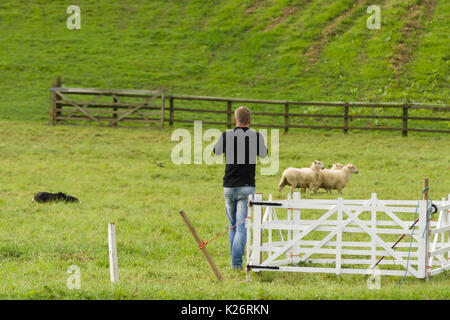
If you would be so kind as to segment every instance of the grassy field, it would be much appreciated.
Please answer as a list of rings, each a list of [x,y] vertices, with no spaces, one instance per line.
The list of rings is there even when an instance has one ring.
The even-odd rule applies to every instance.
[[[270,99],[333,101],[449,102],[449,56],[448,39],[450,2],[443,0],[380,0],[382,26],[379,31],[366,28],[368,0],[329,0],[271,1],[248,0],[206,1],[108,1],[78,0],[81,11],[81,30],[67,30],[67,1],[20,0],[0,2],[0,255],[0,299],[447,299],[450,295],[449,273],[434,276],[429,282],[408,278],[399,285],[399,278],[383,277],[380,290],[368,290],[363,277],[310,274],[266,273],[250,282],[245,282],[245,273],[229,271],[229,250],[226,235],[208,246],[226,281],[217,283],[177,211],[183,208],[206,240],[227,228],[222,189],[223,165],[176,165],[171,162],[171,130],[48,126],[49,89],[57,76],[62,76],[64,86],[124,89],[167,89],[169,94],[181,94]],[[278,195],[277,186],[282,170],[287,167],[305,167],[317,158],[328,166],[335,162],[352,163],[361,170],[344,190],[344,198],[366,199],[375,191],[381,199],[419,199],[424,177],[430,178],[432,199],[440,199],[450,192],[449,136],[436,134],[413,134],[403,139],[399,133],[353,132],[344,136],[340,131],[292,131],[287,135],[280,135],[280,171],[272,176],[257,175],[257,192],[285,197],[288,190]],[[113,220],[117,226],[120,286],[111,289],[109,278],[107,224]],[[29,200],[38,191],[66,192],[81,199],[81,204],[36,204]],[[81,272],[81,290],[69,290],[66,285],[70,265],[79,265]],[[410,115],[448,117],[448,113],[412,110]],[[450,128],[449,121],[438,124],[423,123],[423,127]],[[216,108],[213,104],[196,102],[185,106]],[[195,120],[211,120],[193,114]],[[324,112],[319,108],[311,108],[310,112]],[[326,198],[331,196],[320,194],[313,197]],[[266,118],[261,124],[276,120]]]
[[[232,272],[229,268],[228,242],[226,235],[207,246],[226,279],[222,284],[216,281],[178,213],[181,208],[186,211],[202,237],[208,239],[227,228],[221,184],[223,165],[174,165],[169,158],[174,142],[170,142],[171,130],[120,129],[87,127],[47,126],[40,123],[1,121],[0,129],[0,298],[9,299],[272,299],[448,299],[450,292],[449,273],[434,276],[429,282],[408,278],[399,285],[400,277],[382,277],[381,290],[368,290],[362,276],[276,273],[268,272],[250,282],[245,282],[245,272]],[[450,143],[450,137],[403,137],[357,133],[346,136],[340,133],[317,133],[299,132],[280,136],[280,172],[273,176],[262,176],[257,172],[257,192],[272,193],[278,198],[277,185],[282,169],[289,166],[307,166],[313,159],[321,159],[327,166],[335,162],[354,163],[361,172],[352,178],[344,192],[344,198],[366,199],[374,191],[383,199],[418,199],[424,177],[430,177],[430,195],[434,200],[446,196],[450,189],[447,172],[450,168],[449,158],[441,155]],[[107,224],[114,221],[117,227],[120,285],[112,290],[110,283],[107,238]],[[32,195],[39,191],[62,191],[80,198],[82,204],[39,204],[31,202]],[[67,269],[72,264],[81,268],[81,290],[70,290],[66,287]],[[338,197],[319,194],[317,198]],[[286,197],[287,188],[281,196]]]
[[[68,30],[66,26],[66,1],[21,1],[2,1],[0,5],[0,28],[2,32],[0,44],[0,119],[44,121],[48,119],[49,88],[59,74],[67,87],[85,87],[147,89],[167,88],[168,93],[270,99],[329,101],[386,101],[449,102],[449,59],[448,36],[450,3],[444,0],[379,0],[382,23],[380,31],[366,28],[368,0],[340,0],[263,1],[257,0],[205,1],[133,1],[133,4],[114,1],[78,0],[81,11],[81,30]]]

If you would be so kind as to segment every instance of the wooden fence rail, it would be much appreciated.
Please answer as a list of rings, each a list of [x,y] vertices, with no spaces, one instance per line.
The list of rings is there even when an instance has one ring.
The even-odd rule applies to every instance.
[[[253,110],[251,114],[261,116],[257,118],[271,117],[270,123],[251,123],[255,127],[281,128],[287,133],[290,128],[331,129],[339,129],[346,133],[352,130],[368,130],[401,131],[403,136],[407,136],[409,132],[423,132],[450,133],[450,129],[439,128],[434,129],[410,127],[411,122],[428,121],[450,123],[450,105],[446,104],[416,103],[354,102],[328,102],[248,99],[217,97],[181,95],[166,95],[164,90],[114,90],[71,88],[63,88],[59,77],[51,90],[50,123],[54,124],[69,120],[89,120],[104,125],[115,126],[121,122],[158,123],[162,128],[167,121],[171,127],[175,122],[184,123],[194,122],[183,117],[175,118],[175,114],[195,113],[197,116],[201,114],[225,115],[223,120],[194,119],[201,120],[206,124],[223,125],[228,128],[232,127],[233,114],[232,108],[238,104],[248,104],[271,105],[278,109],[270,112]],[[350,126],[350,122],[357,119],[392,120],[401,122],[401,126]],[[393,109],[396,115],[350,114],[351,109],[362,108]],[[217,107],[208,109],[198,107],[194,108],[183,106],[178,107],[175,100],[220,103]],[[342,124],[324,125],[317,125],[303,122],[299,123],[292,121],[302,119],[342,119]],[[429,110],[434,113],[439,112],[439,116],[429,117],[411,115],[411,110]],[[321,113],[301,113],[303,107],[321,107]],[[71,97],[75,95],[80,96],[95,96],[91,101],[75,101]],[[326,113],[326,109],[331,107],[343,109],[337,114]],[[130,97],[141,101],[137,102],[124,101]],[[112,101],[98,101],[105,97],[112,97]],[[281,121],[277,124],[272,120],[278,117]],[[168,111],[164,102],[169,99]],[[155,100],[161,101],[155,104]]]
[[[410,121],[422,120],[448,122],[450,121],[449,113],[444,117],[426,117],[410,116],[408,110],[419,109],[430,110],[440,112],[450,112],[450,106],[437,104],[423,103],[394,103],[352,102],[309,102],[274,100],[268,100],[248,99],[196,96],[168,95],[169,105],[169,125],[173,125],[174,122],[193,122],[185,119],[175,119],[175,111],[180,112],[186,112],[227,114],[227,122],[203,121],[204,123],[213,124],[221,124],[231,128],[232,124],[232,104],[246,104],[244,103],[278,105],[281,107],[278,112],[264,112],[252,111],[253,115],[276,117],[284,117],[284,124],[277,124],[269,123],[261,124],[255,123],[251,126],[260,127],[280,128],[287,132],[291,128],[328,129],[341,129],[345,134],[350,130],[378,130],[401,131],[403,136],[408,136],[408,131],[425,132],[450,133],[450,130],[442,129],[434,129],[412,128],[408,126]],[[401,120],[401,127],[372,127],[350,126],[348,122],[356,119],[378,119]],[[214,102],[227,102],[223,108],[217,109],[179,108],[175,106],[175,100],[207,101]],[[328,126],[295,124],[289,121],[296,118],[338,118],[343,119],[342,125]],[[389,115],[350,115],[350,108],[385,108],[398,109],[401,113],[395,116]],[[342,114],[328,114],[324,111],[319,114],[292,112],[292,106],[309,106],[332,107],[338,107],[342,108]]]
[[[77,121],[90,120],[96,122],[101,126],[116,126],[120,122],[158,123],[162,128],[164,125],[164,116],[165,94],[165,90],[113,90],[77,88],[63,88],[60,78],[55,82],[55,87],[51,88],[50,121],[53,125],[62,121],[74,120]],[[84,99],[77,96],[92,96],[88,102],[74,99]],[[98,101],[105,98],[112,97],[112,101]],[[127,101],[131,98],[137,101]],[[156,99],[161,101],[155,104]]]

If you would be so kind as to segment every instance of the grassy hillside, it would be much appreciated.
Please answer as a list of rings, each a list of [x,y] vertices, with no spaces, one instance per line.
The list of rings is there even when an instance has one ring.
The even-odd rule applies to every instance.
[[[185,210],[202,238],[210,239],[227,228],[221,184],[223,165],[176,165],[170,162],[171,149],[176,143],[170,143],[170,130],[124,130],[109,128],[50,127],[35,123],[0,121],[0,299],[108,299],[112,298],[139,299],[448,299],[450,293],[449,272],[433,277],[429,282],[409,277],[399,285],[400,277],[382,276],[380,290],[369,290],[363,276],[304,273],[264,273],[261,278],[254,276],[249,284],[245,280],[245,272],[231,272],[229,265],[229,248],[226,234],[207,246],[226,281],[218,283],[178,213],[181,208]],[[321,133],[313,135],[298,132],[280,136],[280,168],[291,166],[306,166],[315,158],[321,159],[327,166],[337,161],[354,163],[361,172],[352,177],[342,195],[347,199],[369,199],[373,191],[382,199],[418,199],[424,176],[430,177],[430,197],[436,201],[448,195],[450,183],[444,172],[449,168],[448,158],[441,156],[441,152],[450,142],[449,138],[382,136],[356,134],[345,136],[341,133]],[[112,221],[116,222],[121,286],[112,291],[109,279],[107,224]],[[38,204],[30,201],[33,193],[46,190],[62,191],[78,197],[82,204]],[[285,198],[288,190],[279,195],[277,189],[280,174],[263,177],[257,169],[257,192]],[[81,290],[70,290],[66,287],[67,269],[72,264],[81,268]],[[337,198],[337,193],[314,195],[314,198]],[[409,236],[402,241],[408,244]]]
[[[165,87],[172,93],[257,98],[273,98],[297,100],[400,101],[406,100],[425,102],[449,102],[449,42],[448,38],[450,2],[442,0],[380,0],[382,25],[380,30],[369,30],[366,26],[368,0],[334,0],[267,1],[255,0],[211,1],[135,1],[131,4],[120,1],[76,1],[81,9],[81,30],[67,30],[67,1],[21,1],[0,2],[0,28],[2,32],[0,43],[0,119],[46,121],[49,102],[48,89],[56,76],[61,75],[66,86],[150,89]]]

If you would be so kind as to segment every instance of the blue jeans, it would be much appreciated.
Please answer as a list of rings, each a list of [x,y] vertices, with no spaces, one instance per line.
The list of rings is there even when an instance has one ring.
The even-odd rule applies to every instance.
[[[229,221],[229,238],[231,258],[231,269],[238,269],[242,268],[243,256],[246,244],[247,236],[247,232],[244,221],[235,227],[233,227],[235,224],[240,222],[248,216],[248,195],[254,195],[255,191],[255,187],[251,186],[243,186],[241,187],[224,187],[224,191],[226,214]]]

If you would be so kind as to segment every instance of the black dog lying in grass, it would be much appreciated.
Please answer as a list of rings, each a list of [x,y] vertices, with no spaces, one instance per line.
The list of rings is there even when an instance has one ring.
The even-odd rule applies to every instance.
[[[40,203],[57,201],[72,202],[81,202],[76,198],[61,192],[58,193],[40,192],[36,194],[35,194],[33,199],[31,200]]]

